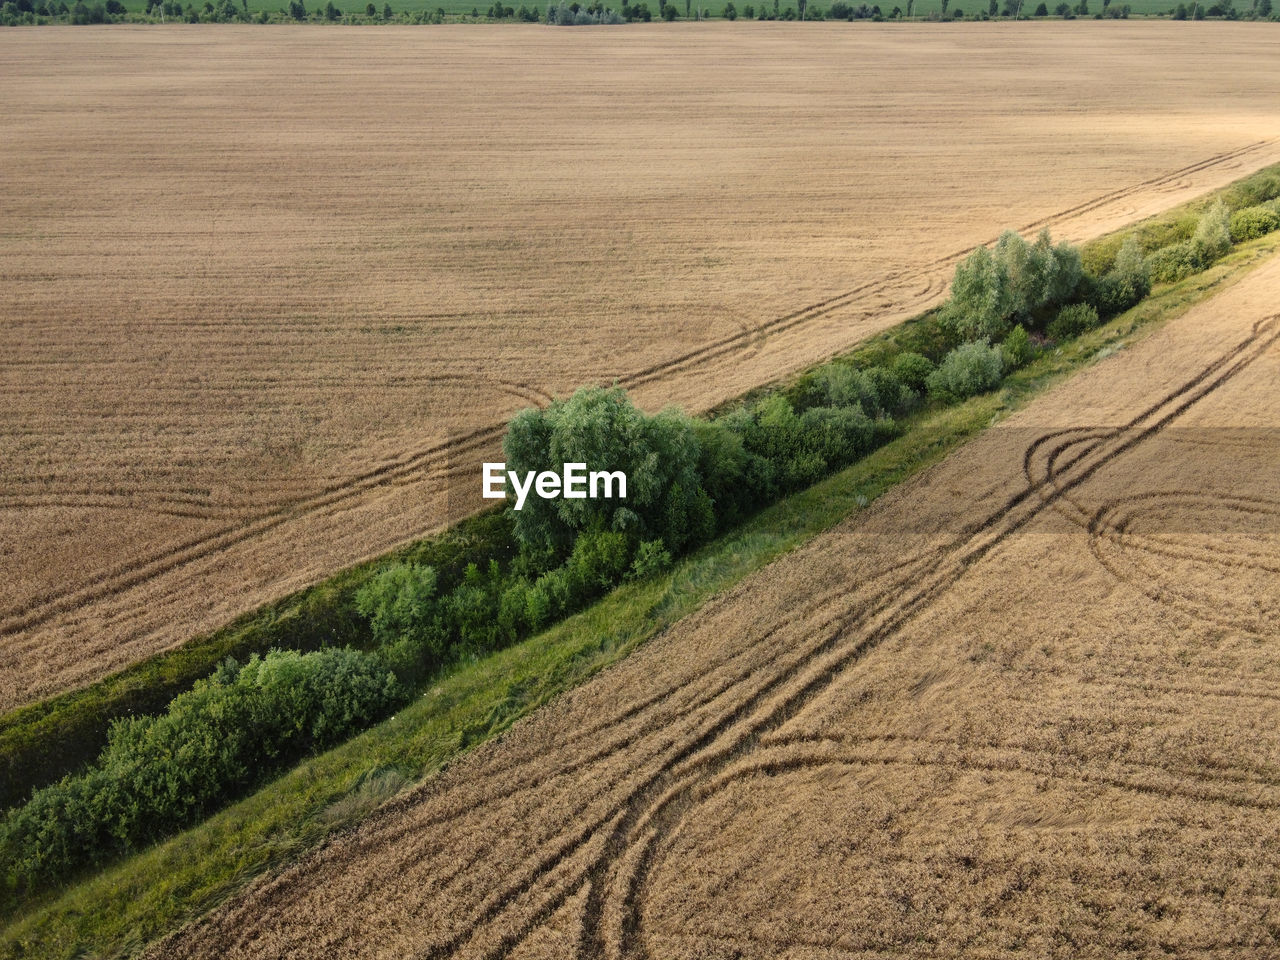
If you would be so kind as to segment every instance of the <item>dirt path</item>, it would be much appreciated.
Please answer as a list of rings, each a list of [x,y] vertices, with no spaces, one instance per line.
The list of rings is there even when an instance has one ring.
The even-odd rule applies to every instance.
[[[649,408],[676,401],[696,411],[830,354],[939,300],[954,259],[1009,225],[1081,239],[1176,203],[1280,158],[1280,76],[1267,34],[1247,24],[1203,24],[1194,38],[1177,24],[1043,23],[917,31],[806,24],[635,26],[624,31],[184,28],[14,31],[0,39],[0,71],[15,106],[0,123],[0,311],[9,344],[0,357],[0,559],[0,710],[91,680],[349,564],[440,527],[478,506],[478,463],[495,455],[504,419],[584,383],[620,380]]]
[[[1280,325],[1280,258],[1130,350],[1096,364],[867,511],[762,572],[594,681],[545,709],[370,822],[163,945],[163,957],[752,957],[995,956],[1279,956],[1280,741],[1274,720],[1280,697]]]

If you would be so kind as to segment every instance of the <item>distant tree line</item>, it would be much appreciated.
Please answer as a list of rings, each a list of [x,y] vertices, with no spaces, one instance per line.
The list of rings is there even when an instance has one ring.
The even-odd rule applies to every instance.
[[[648,0],[633,4],[624,0],[616,10],[597,0],[550,3],[543,11],[523,4],[517,8],[496,0],[482,13],[477,6],[468,14],[449,14],[441,7],[397,14],[389,3],[367,2],[364,7],[345,11],[331,0],[308,7],[305,0],[291,0],[276,12],[261,10],[251,14],[246,0],[147,0],[143,11],[130,12],[121,0],[6,0],[0,7],[0,26],[36,25],[43,23],[99,24],[125,22],[317,22],[359,24],[384,23],[442,24],[450,20],[541,23],[564,26],[707,19],[715,15],[700,3],[657,0],[655,11]],[[728,20],[872,20],[924,19],[931,21],[1062,18],[1127,19],[1134,15],[1131,5],[1102,0],[1095,12],[1089,0],[1059,1],[1051,10],[1047,0],[1040,0],[1032,10],[1025,0],[981,0],[968,12],[941,0],[941,10],[918,15],[915,0],[885,10],[880,4],[837,0],[826,10],[801,0],[783,8],[778,0],[738,6],[730,0],[719,15]],[[1236,7],[1236,0],[1192,1],[1149,16],[1166,16],[1176,20],[1276,20],[1272,0],[1248,0],[1247,6]]]

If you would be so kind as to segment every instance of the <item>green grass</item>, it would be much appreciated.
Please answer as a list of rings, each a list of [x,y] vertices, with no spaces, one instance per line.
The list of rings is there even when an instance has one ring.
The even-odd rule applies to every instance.
[[[306,761],[259,791],[195,828],[84,880],[61,893],[27,905],[3,929],[0,957],[126,956],[219,903],[265,870],[300,856],[331,833],[355,822],[401,784],[427,776],[560,693],[584,681],[753,572],[840,522],[1073,372],[1136,341],[1233,282],[1280,248],[1279,233],[1240,246],[1209,270],[1159,290],[1134,309],[1011,375],[999,390],[959,405],[916,415],[904,435],[853,466],[763,511],[743,526],[687,558],[661,578],[623,588],[551,630],[481,660],[460,664],[394,717],[327,753]]]

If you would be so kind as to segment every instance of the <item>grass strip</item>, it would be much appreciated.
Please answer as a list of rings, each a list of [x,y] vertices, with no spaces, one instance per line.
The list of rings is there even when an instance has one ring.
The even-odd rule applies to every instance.
[[[1239,246],[1208,270],[1158,290],[1136,307],[1008,376],[1000,390],[909,419],[906,434],[850,467],[766,509],[737,529],[677,563],[667,574],[646,582],[622,587],[588,609],[537,636],[476,661],[457,664],[420,698],[393,717],[338,747],[302,763],[255,794],[195,827],[60,892],[28,904],[0,930],[0,957],[126,957],[220,903],[263,872],[295,859],[330,835],[358,821],[389,795],[376,787],[393,771],[392,785],[428,776],[565,690],[581,683],[747,576],[864,508],[887,490],[938,461],[961,444],[1077,370],[1138,340],[1240,279],[1280,248],[1280,233]]]

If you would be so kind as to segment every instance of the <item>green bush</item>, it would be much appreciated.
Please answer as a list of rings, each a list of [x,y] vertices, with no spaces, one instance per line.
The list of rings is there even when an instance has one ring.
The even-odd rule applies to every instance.
[[[1126,238],[1117,255],[1112,269],[1106,276],[1108,293],[1105,305],[1108,313],[1118,313],[1135,305],[1149,294],[1151,284],[1150,269],[1136,239],[1131,236]]]
[[[960,400],[995,388],[1001,382],[1003,374],[1003,357],[999,348],[991,345],[985,339],[963,344],[947,355],[939,366],[928,378],[928,387],[931,395],[944,400]]]
[[[885,417],[872,421],[855,400],[851,406],[813,406],[799,415],[784,395],[772,394],[749,408],[738,410],[718,421],[741,437],[745,451],[756,458],[746,464],[745,485],[761,503],[811,483],[868,451],[897,429],[891,420]]]
[[[820,475],[824,464],[806,448],[803,424],[786,398],[777,393],[765,398],[756,404],[750,417],[742,422],[744,446],[770,463],[772,474],[781,490],[788,491]]]
[[[851,463],[872,449],[876,433],[875,425],[858,405],[844,407],[821,407],[808,409],[801,417],[805,449],[822,464],[820,476]]]
[[[497,616],[502,593],[506,585],[495,563],[483,575],[476,565],[471,566],[463,580],[444,598],[443,613],[449,636],[447,647],[452,653],[467,652],[479,653],[497,647],[502,639]]]
[[[869,416],[876,417],[890,416],[908,408],[914,398],[911,392],[892,371],[878,366],[859,371],[845,364],[830,363],[819,370],[801,400],[800,407],[858,407]]]
[[[1104,276],[1096,280],[1089,279],[1084,300],[1094,306],[1100,315],[1110,316],[1123,312],[1138,303],[1150,292],[1151,272],[1147,259],[1143,257],[1140,247],[1135,237],[1129,236],[1121,245],[1113,260],[1113,266]]]
[[[1224,200],[1230,210],[1238,210],[1266,203],[1280,196],[1280,174],[1273,171],[1265,171],[1254,175],[1230,187],[1224,195]]]
[[[952,284],[952,296],[944,315],[947,323],[952,326],[966,339],[1000,336],[1008,329],[1008,321],[1014,311],[1014,303],[1007,274],[987,248],[981,246],[957,266]]]
[[[1192,240],[1202,261],[1207,266],[1228,252],[1232,244],[1229,212],[1224,202],[1219,199],[1200,218]]]
[[[41,789],[0,823],[0,858],[9,890],[22,890],[64,878],[74,870],[134,850],[192,822],[216,804],[242,793],[265,775],[307,751],[328,746],[385,713],[402,695],[401,688],[376,656],[344,648],[305,653],[275,650],[264,658],[253,657],[243,666],[228,660],[215,673],[172,701],[165,715],[120,719],[112,726],[106,748],[89,771]]]
[[[1018,325],[1010,333],[1001,344],[1001,352],[1005,370],[1012,370],[1023,366],[1033,358],[1034,352],[1029,336],[1022,326]]]
[[[698,470],[703,488],[714,506],[718,528],[724,529],[734,525],[764,501],[764,491],[750,481],[749,477],[760,478],[763,466],[760,457],[745,448],[741,434],[730,428],[725,420],[699,421],[695,422],[694,428],[699,447]]]
[[[1146,259],[1151,282],[1175,282],[1202,270],[1207,266],[1197,245],[1192,240],[1189,240],[1163,247],[1151,253]]]
[[[1252,240],[1265,235],[1280,228],[1280,213],[1270,204],[1261,204],[1236,211],[1230,217],[1230,235],[1238,241]]]
[[[356,594],[355,605],[360,614],[368,618],[375,641],[384,647],[403,640],[422,645],[424,652],[438,654],[443,652],[444,634],[436,602],[437,576],[433,567],[401,562],[386,567],[367,582]]]
[[[669,569],[672,563],[672,557],[661,540],[643,541],[637,548],[628,578],[638,580],[648,578]]]
[[[1049,326],[1048,331],[1049,336],[1056,341],[1060,341],[1073,338],[1097,326],[1099,322],[1098,312],[1092,305],[1082,303],[1064,307]]]
[[[893,361],[892,370],[899,382],[909,389],[916,392],[924,392],[927,388],[927,379],[935,368],[933,363],[925,356],[911,351],[904,351],[896,356]]]
[[[623,533],[604,531],[590,531],[579,536],[567,565],[574,596],[579,602],[599,595],[617,584],[631,565],[632,555],[630,542]]]

